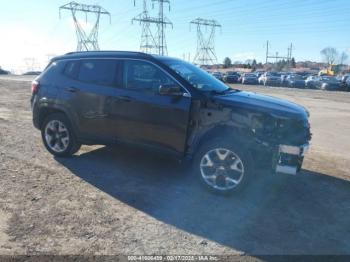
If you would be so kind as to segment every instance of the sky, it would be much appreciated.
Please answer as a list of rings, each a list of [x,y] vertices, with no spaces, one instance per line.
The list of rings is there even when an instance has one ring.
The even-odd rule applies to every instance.
[[[230,57],[234,61],[245,61],[249,59],[255,59],[259,62],[265,62],[265,56],[266,40],[270,41],[270,53],[285,56],[289,45],[293,43],[293,55],[297,61],[323,61],[319,51],[328,46],[335,47],[339,52],[346,51],[350,56],[350,0],[199,0],[170,0],[171,4],[170,12],[166,7],[165,14],[173,23],[173,29],[167,26],[166,35],[169,56],[193,59],[196,52],[196,28],[188,23],[199,17],[207,19],[216,19],[222,26],[222,30],[217,31],[215,37],[215,48],[218,60],[221,63],[225,57]],[[34,65],[39,71],[46,65],[50,56],[62,54],[76,50],[76,37],[71,15],[68,11],[62,11],[59,18],[59,7],[69,2],[69,0],[0,0],[0,30],[1,34],[0,45],[0,67],[17,72],[24,72]],[[126,50],[139,51],[141,28],[138,23],[131,24],[132,18],[142,12],[142,0],[131,0],[77,0],[77,2],[87,4],[99,4],[111,13],[111,24],[108,17],[102,17],[100,23],[99,43],[101,50]],[[157,6],[148,5],[152,16],[157,16]],[[81,22],[87,31],[91,26],[91,22],[85,23],[85,18],[80,16]],[[87,21],[92,21],[94,17],[90,16]]]

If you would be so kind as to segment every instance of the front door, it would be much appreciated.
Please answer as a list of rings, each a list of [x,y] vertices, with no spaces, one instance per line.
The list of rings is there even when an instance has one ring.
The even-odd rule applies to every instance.
[[[117,139],[163,147],[179,153],[183,153],[185,148],[191,101],[190,97],[180,96],[159,95],[159,85],[179,84],[169,75],[159,67],[150,62],[139,60],[124,60],[123,71],[123,88],[118,90],[118,95],[114,103],[113,112],[118,123],[116,133]]]

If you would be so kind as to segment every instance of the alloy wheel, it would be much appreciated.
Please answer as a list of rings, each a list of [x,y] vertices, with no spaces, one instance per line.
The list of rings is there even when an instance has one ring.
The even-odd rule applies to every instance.
[[[50,149],[57,153],[61,153],[68,149],[68,145],[69,147],[70,138],[68,130],[64,123],[58,120],[50,120],[52,121],[48,122],[45,128],[45,138],[46,142]]]
[[[240,157],[231,150],[224,148],[217,148],[207,152],[202,158],[200,162],[200,170],[202,177],[207,184],[211,187],[217,190],[223,191],[227,191],[235,187],[242,181],[244,174],[244,166],[242,161]]]

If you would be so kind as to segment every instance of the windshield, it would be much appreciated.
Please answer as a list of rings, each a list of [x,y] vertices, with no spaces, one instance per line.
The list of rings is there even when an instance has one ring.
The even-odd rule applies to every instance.
[[[290,75],[290,79],[297,80],[303,80],[303,77],[299,75]]]
[[[268,71],[267,76],[276,77],[280,77],[281,75],[281,74],[273,72],[269,72]]]
[[[245,74],[245,76],[243,77],[249,78],[247,77],[251,78],[255,78],[257,76],[253,74]]]
[[[324,81],[333,82],[337,82],[338,80],[336,78],[332,77],[323,77],[322,80]]]
[[[189,63],[182,61],[174,59],[162,59],[163,64],[164,63],[185,79],[195,88],[199,90],[204,91],[224,92],[230,88],[220,81],[215,78],[214,76],[209,74],[205,71]]]

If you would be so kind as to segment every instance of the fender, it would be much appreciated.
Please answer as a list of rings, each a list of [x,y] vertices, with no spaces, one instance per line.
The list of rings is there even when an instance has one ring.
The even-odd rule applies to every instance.
[[[52,112],[57,111],[61,112],[65,114],[69,120],[74,130],[75,134],[79,134],[80,132],[79,125],[79,121],[76,113],[72,110],[70,110],[66,107],[61,104],[53,103],[46,100],[44,101],[40,101],[38,107],[39,117],[38,121],[39,127],[40,128],[47,114],[41,112],[45,111]]]
[[[194,103],[194,107],[191,111],[192,126],[187,141],[187,156],[191,158],[200,146],[204,142],[213,137],[221,136],[222,137],[230,137],[230,139],[235,139],[244,140],[250,148],[255,141],[253,131],[252,133],[251,120],[252,114],[245,111],[233,111],[232,108],[226,107],[221,107],[214,104],[210,104],[203,108],[201,108],[200,103]]]

